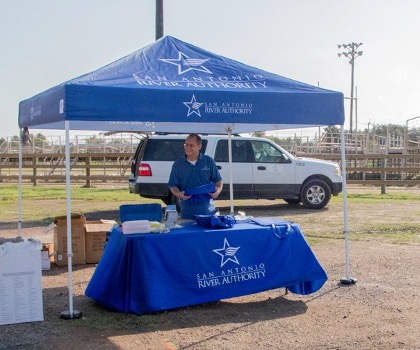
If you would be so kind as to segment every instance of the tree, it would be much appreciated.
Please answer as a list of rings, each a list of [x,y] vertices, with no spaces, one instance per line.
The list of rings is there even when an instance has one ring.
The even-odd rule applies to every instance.
[[[93,135],[86,139],[86,142],[91,145],[96,145],[101,144],[103,143],[103,139],[101,138],[97,135]]]
[[[325,128],[324,129],[324,135],[325,135],[322,139],[323,142],[328,143],[338,143],[339,141],[340,130],[337,126],[333,125]]]
[[[263,131],[257,131],[259,132],[254,132],[252,135],[252,136],[257,137],[266,137],[266,133]]]
[[[374,125],[372,129],[373,133],[379,136],[385,136],[389,134],[393,135],[402,136],[403,136],[405,131],[405,127],[403,125],[391,124],[383,124],[379,125]]]
[[[42,147],[48,145],[47,138],[43,134],[39,133],[34,136],[32,134],[31,137],[32,144],[36,146],[37,147]]]
[[[325,128],[324,129],[324,133],[337,134],[341,133],[340,132],[340,130],[337,126],[333,125],[330,125],[332,126],[329,126]]]

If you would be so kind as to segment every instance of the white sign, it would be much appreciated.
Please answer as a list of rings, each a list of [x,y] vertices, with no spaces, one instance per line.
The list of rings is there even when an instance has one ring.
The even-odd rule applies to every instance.
[[[42,280],[41,247],[41,242],[37,240],[27,240],[17,243],[7,242],[0,245],[0,325],[39,321],[43,321]]]

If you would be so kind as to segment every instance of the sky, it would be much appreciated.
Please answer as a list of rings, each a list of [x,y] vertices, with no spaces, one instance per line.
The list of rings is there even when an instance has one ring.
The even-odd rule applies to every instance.
[[[418,66],[420,54],[418,15],[420,11],[420,1],[414,0],[253,0],[164,0],[164,33],[212,52],[289,78],[343,93],[346,98],[351,97],[351,66],[347,58],[338,56],[338,44],[363,43],[359,48],[364,53],[354,61],[354,96],[357,96],[357,111],[353,115],[353,129],[363,130],[375,124],[398,124],[419,127],[420,119],[407,121],[420,115],[420,70]],[[68,80],[97,69],[152,43],[155,39],[155,0],[56,0],[0,0],[0,36],[1,40],[0,71],[0,137],[18,135],[18,108],[19,102]],[[346,128],[349,128],[349,99],[345,99]],[[60,132],[50,130],[44,133],[43,134]]]

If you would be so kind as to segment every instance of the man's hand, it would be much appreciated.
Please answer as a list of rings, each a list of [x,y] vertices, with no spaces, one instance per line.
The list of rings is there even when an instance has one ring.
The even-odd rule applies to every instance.
[[[216,191],[217,192],[209,193],[209,195],[214,199],[216,199],[218,197],[219,193]]]
[[[177,187],[171,187],[170,190],[174,196],[181,200],[187,200],[192,197],[190,196],[186,196],[184,193],[184,191],[180,191]]]
[[[209,193],[210,196],[214,199],[216,199],[219,195],[221,192],[223,187],[223,183],[220,181],[216,183],[216,191],[212,193]]]
[[[186,196],[184,193],[184,191],[180,192],[177,194],[177,196],[178,198],[182,200],[187,200],[191,198],[191,196]]]

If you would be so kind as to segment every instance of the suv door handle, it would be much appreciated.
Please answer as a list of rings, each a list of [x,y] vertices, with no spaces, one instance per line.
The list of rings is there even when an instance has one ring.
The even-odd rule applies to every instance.
[[[260,170],[266,170],[266,167],[264,166],[258,166],[257,169]]]
[[[218,165],[217,166],[217,167],[220,171],[222,168],[222,167]]]

